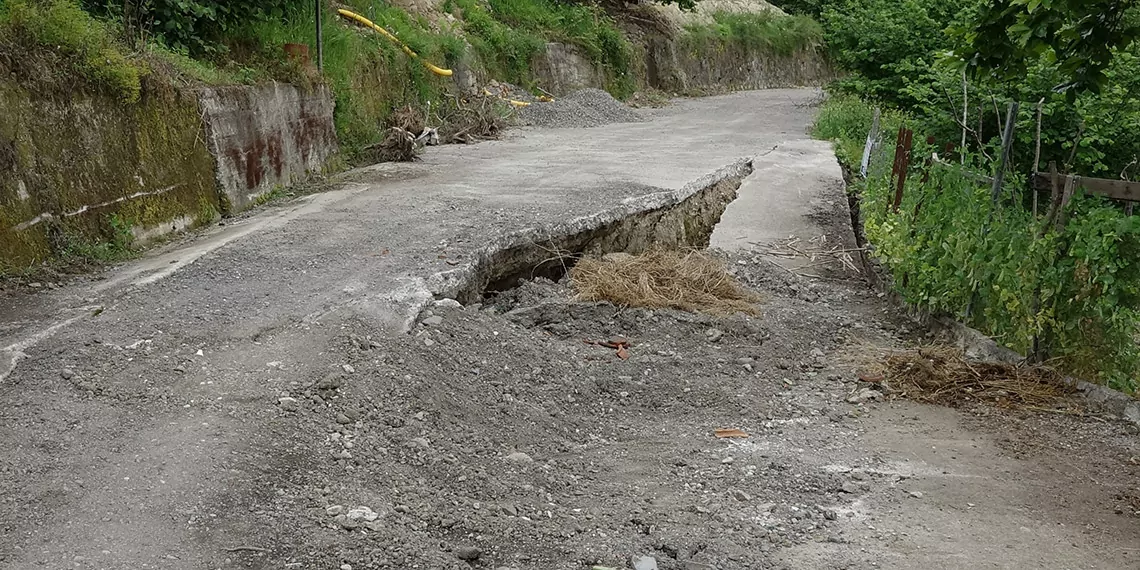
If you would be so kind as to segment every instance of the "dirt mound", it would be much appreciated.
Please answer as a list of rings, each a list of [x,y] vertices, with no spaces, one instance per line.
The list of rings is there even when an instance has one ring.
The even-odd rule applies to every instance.
[[[591,301],[607,301],[619,306],[632,307],[667,308],[726,315],[738,312],[756,315],[758,295],[745,289],[727,271],[723,261],[704,252],[692,251],[688,252],[657,250],[640,255],[612,254],[600,259],[583,258],[570,273],[580,299]]]
[[[594,127],[623,122],[640,122],[645,119],[634,110],[614,98],[603,90],[590,88],[573,92],[552,102],[536,102],[519,110],[519,119],[526,125],[553,128],[579,128]]]

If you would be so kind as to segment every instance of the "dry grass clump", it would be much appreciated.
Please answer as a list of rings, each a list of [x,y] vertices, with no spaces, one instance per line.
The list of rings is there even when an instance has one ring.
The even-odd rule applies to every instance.
[[[668,308],[723,315],[739,312],[756,315],[759,296],[745,288],[727,271],[723,261],[703,252],[686,251],[653,250],[640,255],[611,254],[601,258],[583,258],[571,270],[572,281],[580,299],[588,301],[607,301],[620,306],[655,308]]]
[[[981,402],[985,402],[1007,408],[1036,409],[1052,406],[1076,391],[1074,387],[1066,383],[1062,375],[1049,367],[988,362],[969,362],[958,348],[941,346],[932,346],[892,354],[885,359],[882,378],[891,392],[898,392],[904,397],[918,401],[955,407]]]

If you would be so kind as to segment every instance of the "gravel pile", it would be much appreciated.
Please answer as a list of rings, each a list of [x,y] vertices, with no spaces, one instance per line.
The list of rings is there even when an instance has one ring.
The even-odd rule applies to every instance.
[[[613,98],[609,93],[599,89],[590,88],[574,92],[549,103],[535,103],[519,110],[519,117],[525,125],[555,128],[577,128],[592,127],[625,122],[640,122],[645,119],[634,110]]]

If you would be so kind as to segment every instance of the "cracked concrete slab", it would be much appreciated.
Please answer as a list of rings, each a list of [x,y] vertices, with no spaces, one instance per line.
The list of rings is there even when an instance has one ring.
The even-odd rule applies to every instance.
[[[57,317],[77,306],[104,305],[100,325],[131,326],[139,315],[155,315],[154,325],[168,334],[198,334],[235,340],[312,315],[343,313],[344,307],[358,307],[364,317],[399,328],[405,326],[431,294],[447,292],[449,276],[486,253],[489,244],[506,243],[530,233],[548,233],[586,225],[681,199],[709,176],[722,176],[775,146],[812,144],[806,132],[813,110],[806,105],[818,91],[789,89],[751,92],[684,101],[653,113],[653,120],[588,129],[518,129],[503,139],[474,145],[433,147],[420,163],[379,165],[348,173],[341,188],[271,208],[209,231],[181,246],[159,251],[110,273],[103,281],[38,296],[34,301],[3,299],[0,304],[36,304],[36,317],[0,333],[0,347],[34,336],[64,319]],[[199,315],[189,326],[181,317]]]

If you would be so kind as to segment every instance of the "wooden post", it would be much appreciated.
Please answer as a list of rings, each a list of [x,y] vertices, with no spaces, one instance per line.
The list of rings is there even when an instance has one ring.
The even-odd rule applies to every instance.
[[[895,190],[895,194],[891,209],[893,212],[897,212],[901,203],[904,194],[906,181],[910,162],[913,139],[913,131],[907,128],[902,134],[901,145],[897,147],[896,153],[898,165],[898,172]]]
[[[877,106],[874,110],[872,125],[868,134],[864,150],[861,161],[861,167],[860,172],[862,177],[866,178],[873,148],[879,136],[881,109]]]
[[[1008,108],[1002,136],[1002,144],[1001,153],[999,157],[997,171],[995,174],[991,192],[992,202],[995,207],[999,198],[1005,174],[1006,167],[1009,156],[1012,143],[1016,115],[1019,108],[1019,103],[1015,101],[1010,104]]]
[[[1045,221],[1038,230],[1036,239],[1042,239],[1052,223],[1053,218],[1056,214],[1061,194],[1060,183],[1055,162],[1051,161],[1049,166],[1051,186],[1050,207]],[[1042,363],[1047,359],[1046,351],[1039,333],[1035,329],[1032,340],[1032,358],[1035,363]],[[1034,290],[1031,311],[1035,324],[1039,316],[1041,303],[1041,279],[1039,275]]]
[[[895,188],[900,169],[900,165],[903,152],[902,151],[902,144],[904,139],[905,127],[900,125],[896,138],[896,145],[889,184],[890,184],[889,188]],[[887,212],[890,213],[891,204],[889,201],[887,207]]]
[[[1039,170],[1039,163],[1041,151],[1042,108],[1045,98],[1043,97],[1038,102],[1036,110],[1036,125],[1035,152],[1032,172],[1035,173]],[[1032,212],[1035,220],[1038,214],[1038,192],[1034,187],[1033,191]]]
[[[964,165],[967,140],[967,130],[966,126],[968,121],[968,87],[966,69],[963,67],[962,74],[963,98],[962,126],[961,149],[960,164]]]

